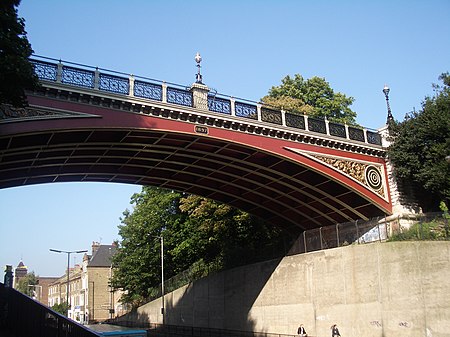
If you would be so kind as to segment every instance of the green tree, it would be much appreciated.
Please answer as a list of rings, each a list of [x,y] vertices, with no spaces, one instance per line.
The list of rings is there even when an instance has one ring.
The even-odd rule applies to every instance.
[[[338,92],[336,94],[327,81],[323,78],[315,77],[305,80],[300,74],[296,74],[293,79],[289,75],[282,79],[281,85],[272,87],[267,95],[260,100],[265,104],[294,113],[302,114],[306,114],[312,117],[327,118],[328,120],[340,123],[355,124],[356,112],[352,111],[350,107],[354,101],[354,97],[350,97]]]
[[[448,206],[450,201],[450,165],[445,159],[450,153],[450,77],[448,71],[439,77],[444,85],[434,85],[436,92],[435,97],[426,97],[422,104],[422,110],[407,114],[403,122],[393,122],[390,127],[393,143],[388,150],[388,154],[393,164],[396,177],[405,184],[409,184],[415,187],[419,204],[426,211],[438,211],[440,201],[444,201]]]
[[[27,38],[25,28],[25,20],[17,16],[17,8],[20,4],[20,0],[2,0],[0,3],[0,103],[5,103],[20,107],[26,106],[27,102],[24,89],[32,89],[38,87],[38,79],[35,74],[34,69],[28,58],[34,53]]]
[[[66,316],[68,311],[69,307],[67,303],[68,302],[63,302],[59,304],[55,304],[50,308],[53,310],[57,312],[62,315]]]
[[[143,187],[141,193],[137,193],[132,196],[131,202],[134,206],[133,212],[126,210],[119,226],[119,235],[123,238],[113,259],[114,273],[112,283],[114,287],[123,289],[127,291],[123,298],[124,302],[136,304],[151,295],[161,281],[160,262],[160,236],[164,236],[164,250],[165,278],[173,277],[174,271],[171,255],[166,253],[170,251],[175,243],[172,234],[173,228],[183,217],[179,209],[178,205],[181,194],[153,187]]]
[[[272,226],[265,223],[260,219],[233,207],[198,196],[189,195],[181,200],[180,208],[189,215],[190,228],[196,228],[195,242],[200,246],[195,249],[205,261],[221,269],[229,268],[279,256],[285,252],[284,244],[288,245],[289,237],[278,228]]]
[[[35,287],[38,283],[38,280],[34,273],[35,272],[32,272],[27,274],[27,275],[20,279],[16,287],[16,291],[17,290],[28,296],[33,297],[34,295]]]
[[[114,272],[112,285],[127,291],[122,301],[136,305],[141,303],[148,297],[159,292],[161,279],[160,262],[160,243],[157,237],[161,235],[164,237],[164,274],[166,280],[194,265],[202,270],[196,270],[196,275],[203,275],[209,271],[232,267],[282,255],[285,251],[284,246],[286,238],[281,230],[268,225],[244,212],[223,204],[197,196],[187,195],[153,187],[144,187],[141,192],[132,196],[133,212],[125,211],[118,233],[122,238],[118,251],[113,260]]]

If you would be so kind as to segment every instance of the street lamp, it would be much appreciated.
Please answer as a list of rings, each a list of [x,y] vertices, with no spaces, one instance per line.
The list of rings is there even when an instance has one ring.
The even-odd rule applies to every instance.
[[[162,307],[161,311],[162,315],[162,320],[164,326],[165,323],[165,314],[164,310],[165,306],[164,301],[164,243],[163,236],[160,236],[161,244],[161,281],[162,301]]]
[[[196,83],[202,84],[202,76],[200,72],[201,66],[200,64],[202,60],[202,58],[199,52],[197,52],[195,58],[195,60],[197,64],[198,71],[196,75]]]
[[[155,238],[159,238],[160,240],[161,252],[160,250],[161,260],[161,291],[162,303],[161,312],[162,316],[162,320],[163,326],[165,323],[165,310],[164,295],[165,291],[164,286],[164,240],[162,235],[160,236],[155,236]]]
[[[50,251],[58,253],[66,253],[67,255],[67,284],[66,294],[67,314],[67,318],[69,315],[69,306],[70,308],[69,301],[69,281],[70,261],[70,254],[75,253],[83,253],[87,252],[87,250],[71,251],[65,251],[61,250],[49,249]]]
[[[393,121],[393,115],[392,115],[390,106],[389,101],[389,95],[390,89],[385,83],[383,90],[382,90],[385,96],[387,105],[388,112],[387,119],[387,124],[391,124],[389,123]]]
[[[43,287],[39,285],[28,285],[28,287],[33,288],[33,294],[32,298],[38,301],[41,301],[42,293],[42,289]],[[39,291],[37,293],[36,291],[36,287],[38,287]]]
[[[164,286],[164,240],[162,235],[160,236],[154,236],[152,235],[151,237],[160,239],[160,243],[161,249],[160,248],[161,262],[161,290],[162,304],[161,311],[162,317],[162,321],[163,325],[165,323],[165,319],[164,317],[165,313],[164,311],[165,307],[164,298],[164,291],[165,293]]]

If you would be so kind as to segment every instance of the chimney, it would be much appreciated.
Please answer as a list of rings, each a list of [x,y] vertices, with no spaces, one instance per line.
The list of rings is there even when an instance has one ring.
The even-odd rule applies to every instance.
[[[98,242],[94,242],[93,240],[92,245],[92,254],[93,256],[98,249],[100,245],[100,243]]]

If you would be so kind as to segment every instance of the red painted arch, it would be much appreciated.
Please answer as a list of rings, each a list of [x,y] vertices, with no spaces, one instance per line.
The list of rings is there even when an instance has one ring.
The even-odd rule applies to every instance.
[[[224,202],[259,216],[279,226],[295,231],[392,213],[388,188],[384,188],[384,195],[373,190],[361,181],[323,161],[320,157],[339,158],[344,163],[359,163],[378,167],[387,186],[385,159],[376,156],[323,146],[277,138],[209,125],[202,125],[201,133],[197,128],[200,124],[168,117],[160,117],[169,110],[157,106],[158,115],[138,113],[100,106],[36,95],[29,95],[30,107],[57,114],[38,117],[12,119],[0,124],[0,188],[47,182],[72,181],[106,181],[161,186],[204,196]]]

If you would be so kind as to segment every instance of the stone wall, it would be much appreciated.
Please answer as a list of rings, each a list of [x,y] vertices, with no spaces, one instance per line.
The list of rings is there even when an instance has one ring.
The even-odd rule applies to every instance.
[[[330,336],[330,325],[337,324],[343,337],[385,337],[420,336],[435,337],[450,336],[450,242],[404,242],[378,243],[356,245],[290,256],[278,261],[269,261],[237,268],[216,274],[165,295],[165,324],[289,334],[294,335],[299,324],[303,323],[309,335],[320,336]],[[139,308],[134,317],[152,323],[161,323],[161,298]]]

